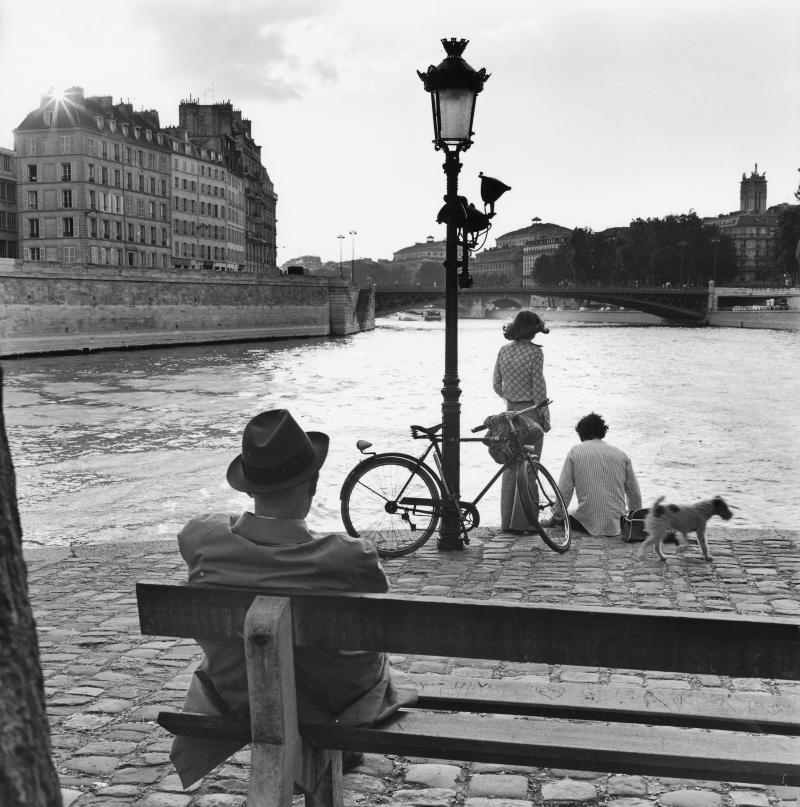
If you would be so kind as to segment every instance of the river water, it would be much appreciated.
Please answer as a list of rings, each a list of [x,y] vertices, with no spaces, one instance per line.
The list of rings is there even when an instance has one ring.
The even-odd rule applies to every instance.
[[[239,450],[242,427],[255,412],[278,407],[288,407],[305,428],[326,431],[333,439],[310,520],[315,528],[341,529],[338,488],[358,457],[354,441],[365,437],[379,450],[415,451],[423,446],[409,439],[408,424],[432,425],[440,421],[445,324],[380,319],[375,331],[341,338],[204,346],[5,361],[4,413],[15,467],[24,540],[31,545],[150,540],[174,535],[193,513],[215,510],[241,511],[250,500],[226,486],[225,470]],[[577,439],[573,429],[579,417],[593,410],[604,415],[611,428],[607,440],[630,453],[647,504],[662,494],[675,503],[688,503],[720,493],[738,509],[730,526],[797,528],[800,523],[800,433],[797,410],[800,403],[800,333],[761,330],[558,324],[537,340],[544,346],[553,428],[545,439],[543,461],[557,475],[567,450]],[[462,320],[459,326],[462,432],[504,407],[490,386],[496,352],[503,343],[499,320]],[[496,468],[482,445],[462,446],[462,494],[474,496]],[[480,503],[483,525],[499,524],[499,484]]]

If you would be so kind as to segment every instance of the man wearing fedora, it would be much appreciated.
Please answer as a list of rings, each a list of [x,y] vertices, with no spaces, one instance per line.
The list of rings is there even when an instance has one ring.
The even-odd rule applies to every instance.
[[[253,499],[253,511],[240,514],[211,513],[192,518],[178,535],[180,552],[187,564],[189,583],[269,589],[309,589],[382,593],[388,591],[388,582],[374,548],[362,540],[338,533],[320,534],[309,531],[305,521],[315,494],[319,471],[328,454],[329,436],[320,432],[305,432],[285,408],[260,413],[244,427],[241,454],[230,463],[226,478],[233,489],[247,493]],[[351,725],[370,725],[381,721],[400,707],[415,703],[416,692],[395,686],[386,654],[374,652],[331,652],[310,648],[295,648],[295,662],[299,720],[319,722],[336,721]],[[244,643],[199,641],[205,656],[192,678],[184,706],[186,711],[214,714],[249,714]],[[184,786],[188,787],[242,747],[239,743],[177,736],[170,756]],[[345,768],[357,765],[361,755],[342,758]]]

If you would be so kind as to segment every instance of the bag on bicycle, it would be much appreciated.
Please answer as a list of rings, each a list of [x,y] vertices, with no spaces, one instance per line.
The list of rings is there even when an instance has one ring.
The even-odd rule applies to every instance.
[[[627,514],[620,517],[621,535],[621,540],[626,543],[643,542],[648,534],[644,527],[645,518],[650,508],[644,508],[631,511]]]
[[[503,464],[511,458],[515,451],[515,445],[511,440],[511,426],[505,413],[504,414],[488,416],[484,421],[484,425],[488,428],[484,441],[492,458],[499,464]],[[523,415],[515,415],[514,420],[516,430],[523,444],[532,442],[537,433],[542,430],[541,426],[533,420]]]

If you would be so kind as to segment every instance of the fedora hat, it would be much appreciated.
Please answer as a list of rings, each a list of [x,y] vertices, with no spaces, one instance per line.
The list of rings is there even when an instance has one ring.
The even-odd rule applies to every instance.
[[[236,490],[250,493],[271,492],[290,488],[312,477],[320,468],[326,459],[329,443],[329,436],[320,432],[304,432],[287,409],[277,409],[261,413],[250,420],[243,432],[241,454],[234,459],[227,471],[227,482]]]

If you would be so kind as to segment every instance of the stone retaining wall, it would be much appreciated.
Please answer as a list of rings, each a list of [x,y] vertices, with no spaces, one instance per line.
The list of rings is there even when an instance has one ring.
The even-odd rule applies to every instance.
[[[258,339],[342,335],[374,327],[374,293],[366,288],[367,301],[359,307],[359,290],[338,279],[303,276],[266,277],[261,275],[106,267],[68,266],[3,261],[0,265],[0,356],[6,357],[36,353]]]

